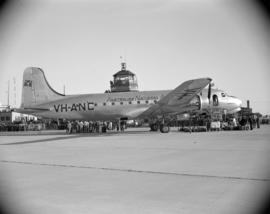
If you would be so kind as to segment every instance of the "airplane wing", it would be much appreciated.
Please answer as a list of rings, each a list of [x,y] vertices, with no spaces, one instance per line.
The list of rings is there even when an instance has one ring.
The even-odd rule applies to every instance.
[[[159,115],[175,113],[182,113],[188,111],[194,110],[197,108],[194,104],[192,105],[191,106],[190,101],[204,88],[213,80],[209,78],[199,78],[201,79],[196,79],[187,81],[183,83],[176,88],[168,94],[162,98],[154,105],[153,105],[139,116],[139,118],[152,117]]]

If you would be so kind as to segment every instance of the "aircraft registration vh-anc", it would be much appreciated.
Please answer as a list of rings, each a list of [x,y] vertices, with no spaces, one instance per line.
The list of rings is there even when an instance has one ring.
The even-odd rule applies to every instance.
[[[118,120],[141,119],[147,119],[150,123],[152,129],[159,130],[164,133],[169,132],[170,128],[168,124],[170,117],[186,113],[208,113],[215,110],[224,111],[231,113],[238,112],[241,108],[241,100],[233,96],[229,96],[225,91],[212,88],[211,82],[212,78],[202,78],[189,80],[181,84],[173,90],[141,91],[118,92],[74,95],[66,95],[56,92],[48,83],[42,69],[35,67],[30,67],[25,69],[23,76],[22,97],[21,106],[16,111],[23,113],[35,115],[40,117],[49,118],[73,120],[110,121]]]

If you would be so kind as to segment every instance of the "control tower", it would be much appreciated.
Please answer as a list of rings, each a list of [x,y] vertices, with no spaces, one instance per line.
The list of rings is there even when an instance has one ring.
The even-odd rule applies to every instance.
[[[113,81],[110,81],[111,92],[123,92],[138,91],[138,85],[136,75],[130,71],[126,69],[126,64],[127,63],[123,62],[121,64],[121,70],[114,74],[113,77]]]

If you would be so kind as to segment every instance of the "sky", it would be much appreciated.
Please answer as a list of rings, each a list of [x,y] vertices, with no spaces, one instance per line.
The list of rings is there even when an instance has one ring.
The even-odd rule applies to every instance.
[[[254,112],[259,112],[263,114],[270,114],[269,77],[270,60],[269,22],[257,5],[253,5],[250,1],[240,0],[140,0],[136,1],[126,0],[70,0],[64,1],[27,0],[23,1],[15,1],[0,12],[0,104],[7,104],[7,97],[8,79],[10,83],[10,104],[17,107],[20,105],[23,70],[31,65],[42,68],[50,85],[57,91],[62,93],[64,85],[66,94],[102,93],[110,87],[109,83],[113,74],[120,70],[121,56],[125,59],[128,69],[137,75],[139,90],[150,90],[173,89],[185,81],[194,78],[209,77],[213,79],[215,86],[241,99],[245,105],[248,99]]]

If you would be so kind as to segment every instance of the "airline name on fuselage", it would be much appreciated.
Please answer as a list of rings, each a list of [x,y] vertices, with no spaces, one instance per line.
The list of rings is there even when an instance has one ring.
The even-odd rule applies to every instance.
[[[157,96],[138,96],[140,95],[133,97],[109,97],[107,98],[107,102],[121,102],[128,101],[126,102],[133,101],[149,100],[157,100],[160,98]]]

